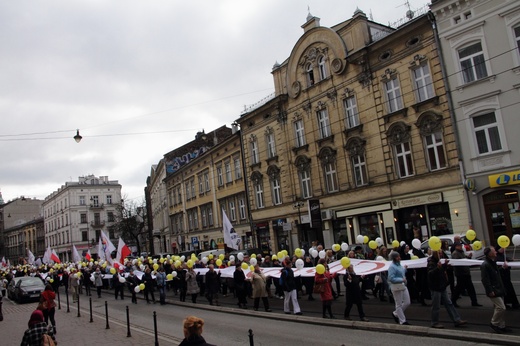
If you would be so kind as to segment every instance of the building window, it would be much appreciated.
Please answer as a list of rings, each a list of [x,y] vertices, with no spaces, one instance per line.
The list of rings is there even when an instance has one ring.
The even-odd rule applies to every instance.
[[[223,176],[222,167],[217,167],[217,174],[218,182],[218,186],[222,186],[224,185],[223,180]]]
[[[359,154],[351,157],[352,164],[354,173],[354,177],[355,183],[357,187],[365,185],[369,184],[368,183],[368,178],[364,152],[363,154]]]
[[[264,208],[263,193],[263,189],[262,184],[261,182],[257,182],[254,186],[255,196],[255,201],[257,209]]]
[[[417,101],[420,102],[427,100],[433,97],[434,95],[432,80],[429,69],[428,65],[425,64],[413,69],[414,86],[415,86]]]
[[[83,206],[86,205],[86,200],[85,196],[79,196],[79,205]]]
[[[198,178],[199,191],[199,195],[205,194],[204,193],[204,183],[203,176],[199,175]]]
[[[360,125],[360,123],[358,111],[355,97],[352,96],[345,99],[344,100],[345,115],[346,127],[350,129]]]
[[[81,213],[80,216],[80,223],[85,224],[87,223],[87,214],[85,213]]]
[[[182,197],[181,186],[178,186],[177,189],[178,203],[182,203]]]
[[[459,60],[464,84],[465,83],[469,83],[476,80],[487,77],[487,70],[481,42],[476,43],[458,50]]]
[[[320,139],[326,138],[330,136],[331,136],[330,120],[329,119],[328,113],[326,109],[322,109],[317,112],[318,119],[318,123]]]
[[[441,132],[436,132],[431,134],[424,136],[425,145],[427,152],[427,158],[430,171],[432,171],[440,169],[445,168],[447,164],[444,149],[442,134]]]
[[[268,158],[272,158],[276,156],[276,152],[275,141],[274,133],[270,132],[266,135],[267,148]]]
[[[520,26],[513,28],[515,40],[518,52],[520,55]]]
[[[236,201],[233,200],[229,201],[229,216],[231,221],[236,221],[236,209],[235,202]]]
[[[91,201],[92,201],[92,205],[95,207],[98,207],[99,205],[99,196],[95,195],[96,196],[92,196]]]
[[[230,163],[229,161],[225,163],[226,177],[226,183],[228,183],[232,182],[232,176],[231,161]]]
[[[315,80],[314,77],[313,66],[310,62],[306,65],[306,69],[307,85],[309,87],[313,85],[314,85]]]
[[[107,218],[108,222],[115,222],[115,217],[113,212],[109,211],[108,213],[107,211]]]
[[[318,59],[318,65],[320,81],[326,79],[327,77],[326,60],[324,56],[320,56]]]
[[[207,227],[208,224],[207,219],[207,211],[206,207],[201,207],[201,211],[202,225],[203,227]]]
[[[210,191],[210,185],[209,176],[209,172],[205,172],[204,175],[205,190],[206,192]]]
[[[397,166],[398,170],[398,174],[400,178],[408,177],[414,175],[413,165],[412,158],[410,142],[402,142],[404,143],[394,144],[394,148],[396,155]]]
[[[193,177],[190,181],[191,193],[192,198],[195,198],[196,196],[195,180]]]
[[[84,242],[89,240],[88,237],[88,231],[82,231],[82,241]]]
[[[304,129],[303,120],[298,120],[294,122],[295,138],[295,144],[297,148],[304,146],[306,144],[305,137]]]
[[[235,178],[237,180],[242,178],[241,163],[239,158],[235,158],[234,160]]]
[[[336,167],[334,162],[331,162],[324,165],[324,170],[326,185],[327,192],[329,193],[338,191],[337,178],[337,174]]]
[[[241,220],[242,220],[246,219],[246,209],[245,202],[244,198],[239,198],[238,200],[239,212],[239,216]]]
[[[208,207],[207,212],[208,210],[208,220],[209,226],[213,226],[214,222],[213,217],[213,211],[211,203]]]
[[[256,139],[252,141],[251,142],[251,160],[252,164],[257,164],[261,161],[259,159],[258,144],[256,140]]]
[[[301,198],[306,199],[312,197],[312,193],[310,169],[310,159],[304,156],[298,156],[295,161],[296,168],[297,168],[300,185],[301,193]]]
[[[107,195],[106,198],[106,203],[109,205],[113,204],[112,203],[112,195]]]
[[[280,184],[279,177],[274,177],[276,178],[271,179],[271,186],[273,203],[274,205],[278,205],[282,203],[281,194],[281,189]]]
[[[189,230],[193,230],[194,226],[193,228],[193,217],[191,212],[188,212],[188,224]]]
[[[185,186],[186,196],[187,200],[190,200],[192,196],[191,195],[191,189],[188,181],[187,183],[186,181]]]
[[[198,219],[198,211],[196,207],[193,211],[193,216],[194,228],[197,229],[199,228]]]
[[[480,154],[484,154],[499,151],[502,149],[501,141],[497,122],[495,112],[484,114],[479,116],[473,117],[473,124],[478,152]]]
[[[403,108],[403,106],[399,84],[397,78],[392,78],[384,83],[386,98],[387,98],[388,112],[391,113],[399,110]]]

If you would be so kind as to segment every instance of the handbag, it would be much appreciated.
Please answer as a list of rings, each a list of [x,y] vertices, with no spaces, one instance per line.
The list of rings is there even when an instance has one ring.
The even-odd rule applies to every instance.
[[[313,293],[318,294],[324,293],[325,291],[326,286],[324,286],[328,283],[324,282],[322,283],[315,283],[313,287]]]
[[[47,334],[42,334],[42,345],[45,346],[54,346],[56,345],[52,337]]]

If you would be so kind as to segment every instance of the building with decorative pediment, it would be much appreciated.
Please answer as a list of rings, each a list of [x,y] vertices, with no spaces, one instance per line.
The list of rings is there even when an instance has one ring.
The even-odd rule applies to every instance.
[[[410,242],[415,239],[467,230],[467,211],[455,136],[432,23],[427,14],[412,18],[396,29],[370,21],[363,12],[357,10],[351,18],[330,28],[320,26],[320,19],[309,14],[301,35],[285,62],[275,64],[272,71],[276,93],[263,103],[247,110],[237,121],[242,139],[254,238],[260,246],[275,252],[283,249],[308,248],[315,240],[328,247],[339,242],[356,243],[357,235],[365,235],[372,239],[380,237],[388,244],[396,239]]]

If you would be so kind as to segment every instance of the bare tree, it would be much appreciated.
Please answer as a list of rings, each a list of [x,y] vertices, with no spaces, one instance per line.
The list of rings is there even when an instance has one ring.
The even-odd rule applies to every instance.
[[[129,247],[133,246],[137,247],[137,253],[142,254],[142,249],[147,242],[148,232],[146,220],[147,216],[145,202],[141,201],[140,203],[130,200],[128,201],[122,200],[122,202],[118,207],[118,211],[115,223],[111,227],[113,234],[122,238]]]

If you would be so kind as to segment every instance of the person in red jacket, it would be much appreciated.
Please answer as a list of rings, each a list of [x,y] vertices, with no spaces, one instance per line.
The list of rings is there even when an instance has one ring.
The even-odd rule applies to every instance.
[[[44,291],[41,293],[41,297],[40,299],[42,303],[46,303],[43,305],[47,307],[42,310],[44,316],[45,322],[48,324],[50,318],[50,320],[54,330],[54,335],[56,333],[55,310],[56,305],[55,301],[56,295],[51,285],[47,284]]]
[[[334,298],[333,296],[331,283],[336,275],[336,273],[332,274],[330,272],[327,264],[325,259],[320,259],[318,264],[322,264],[325,268],[325,272],[322,274],[318,274],[316,271],[315,278],[315,285],[323,285],[324,287],[321,292],[320,296],[322,303],[323,318],[327,318],[326,312],[328,312],[331,319],[335,318],[332,312],[332,307],[331,309],[332,302]]]

